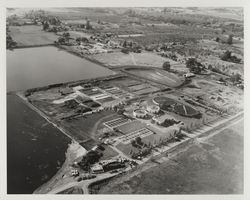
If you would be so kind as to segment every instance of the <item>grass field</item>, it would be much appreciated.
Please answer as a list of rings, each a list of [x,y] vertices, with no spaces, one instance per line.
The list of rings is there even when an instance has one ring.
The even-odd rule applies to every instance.
[[[116,127],[116,129],[117,129],[124,134],[127,134],[133,132],[142,128],[146,127],[146,124],[144,124],[137,120],[133,120],[135,121],[132,121],[123,125]]]
[[[99,54],[93,55],[93,58],[101,62],[102,63],[107,64],[114,67],[118,66],[131,65],[145,66],[162,68],[163,63],[169,60],[170,64],[176,64],[176,62],[171,60],[167,58],[164,58],[156,54],[151,52],[133,53],[125,54],[121,52],[112,52],[114,53],[103,54]]]
[[[104,149],[103,156],[102,155],[101,160],[107,160],[119,155],[119,154],[110,147],[109,146],[105,146],[105,151]]]
[[[156,97],[155,96],[154,101],[160,105],[161,109],[168,111],[170,106],[174,105],[174,112],[182,116],[189,116],[191,117],[200,113],[195,109],[190,106],[179,103],[179,102],[172,99],[168,98],[164,96],[159,96],[161,97]]]
[[[161,97],[155,97],[153,100],[160,105],[166,105],[167,106],[175,104],[177,102],[175,100],[168,98],[164,96],[159,96]]]
[[[170,87],[176,87],[180,85],[183,81],[183,78],[181,77],[176,76],[175,74],[158,69],[159,70],[151,69],[140,69],[130,68],[125,70],[127,71],[127,72],[137,76],[140,77],[147,79],[154,82],[166,85]]]
[[[240,123],[224,130],[220,133],[203,142],[194,144],[185,151],[182,152],[170,160],[149,169],[141,173],[137,173],[135,172],[133,177],[127,176],[120,177],[100,187],[99,194],[243,194],[243,121],[240,122]]]
[[[90,138],[94,138],[95,136],[95,132],[97,128],[98,122],[104,118],[106,118],[109,116],[114,114],[114,112],[112,111],[102,111],[104,112],[96,113],[79,118],[69,121],[64,121],[60,124],[67,130],[68,130],[71,135],[75,138],[80,141],[82,141],[86,140]]]
[[[57,40],[58,36],[53,33],[42,31],[42,27],[41,26],[31,25],[27,25],[25,26],[10,26],[10,34],[14,40],[15,41],[17,42],[18,46],[38,45],[52,44],[53,42]]]

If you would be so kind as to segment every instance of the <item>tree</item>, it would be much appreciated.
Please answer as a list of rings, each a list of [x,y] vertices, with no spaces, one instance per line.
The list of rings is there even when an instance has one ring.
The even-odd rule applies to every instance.
[[[225,82],[225,81],[221,76],[219,80],[221,82]]]
[[[82,159],[79,164],[80,165],[82,169],[87,170],[89,169],[90,165],[95,163],[99,161],[99,159],[104,155],[101,153],[99,153],[95,151],[89,151]]]
[[[163,11],[164,14],[166,14],[168,10],[168,8],[164,8]]]
[[[133,44],[131,40],[130,42],[128,42],[129,47],[132,48],[133,46]]]
[[[125,48],[127,47],[127,41],[125,39],[122,46]]]
[[[238,83],[241,79],[241,75],[238,73],[234,74],[232,74],[230,78],[233,83]]]
[[[70,38],[70,34],[68,32],[64,32],[63,35],[64,38]]]
[[[220,60],[236,63],[240,63],[241,61],[241,59],[236,57],[236,56],[233,55],[233,57],[231,52],[227,50],[227,51],[223,53],[225,54],[222,54],[220,58],[222,59]]]
[[[46,30],[44,31],[48,30],[49,26],[49,24],[46,20],[44,23],[43,21],[43,30]]]
[[[233,35],[230,34],[228,37],[227,42],[227,44],[231,45],[233,42]]]
[[[131,142],[132,146],[137,147],[137,144],[135,140],[132,140]]]
[[[135,138],[136,143],[140,145],[142,144],[142,141],[141,136],[140,138],[139,136]]]
[[[62,39],[63,37],[65,42],[63,43],[68,43],[70,38],[70,34],[68,32],[64,32],[62,37]]]
[[[218,37],[216,37],[215,41],[218,42],[220,42],[220,38]]]
[[[129,49],[128,48],[124,48],[120,50],[122,51],[120,52],[127,54],[129,54]]]
[[[231,57],[231,52],[227,50],[221,57],[221,60],[226,61],[228,61]]]
[[[186,62],[186,66],[190,71],[191,72],[198,74],[201,73],[202,69],[203,71],[203,65],[194,58],[189,58]]]
[[[170,71],[171,65],[170,67],[170,63],[171,62],[167,61],[165,62],[164,62],[162,67],[163,67],[164,70],[169,71]]]
[[[76,37],[76,41],[80,46],[81,40],[81,38],[79,36],[77,39]]]
[[[87,30],[92,29],[92,27],[89,20],[87,20],[86,24],[86,28]]]
[[[6,37],[6,45],[7,49],[11,49],[17,45],[17,43],[13,40],[11,36],[7,34]]]
[[[61,44],[65,44],[66,42],[64,37],[59,37],[58,39],[58,43]]]
[[[208,67],[209,70],[213,70],[211,69],[213,68],[211,64],[209,64]]]
[[[57,31],[57,27],[54,26],[47,31],[57,33],[58,29]]]
[[[76,40],[76,41],[79,45],[81,42],[88,42],[88,39],[85,37],[77,37]]]

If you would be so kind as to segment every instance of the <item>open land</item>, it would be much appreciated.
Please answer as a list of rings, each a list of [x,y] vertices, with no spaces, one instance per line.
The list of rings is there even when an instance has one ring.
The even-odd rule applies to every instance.
[[[10,27],[10,32],[12,37],[15,38],[16,42],[17,40],[18,46],[29,46],[53,44],[54,42],[58,37],[58,36],[53,33],[51,33],[43,31],[41,26],[30,25],[26,25],[26,26],[17,26]]]
[[[106,55],[98,54],[92,56],[92,57],[102,63],[107,64],[113,68],[115,69],[116,68],[120,66],[128,65],[143,66],[156,67],[161,68],[163,63],[166,61],[170,61],[172,63],[170,64],[175,64],[176,62],[172,60],[158,56],[157,54],[154,54],[146,52],[140,53],[141,54],[136,53],[126,54],[119,52],[113,52]]]
[[[179,8],[130,8],[101,8],[61,8],[34,11],[17,11],[19,17],[10,15],[7,20],[8,48],[19,48],[23,46],[53,44],[67,52],[96,63],[114,71],[113,75],[103,77],[60,83],[18,92],[18,94],[29,106],[73,141],[66,154],[66,160],[63,166],[51,180],[37,189],[34,193],[74,194],[81,193],[167,194],[243,194],[243,96],[244,92],[243,29],[243,19],[237,9],[209,9],[203,14],[203,9]]]
[[[204,141],[197,140],[186,150],[169,159],[162,163],[157,164],[156,166],[130,177],[130,175],[117,178],[96,189],[98,194],[195,194],[229,194],[233,193],[238,194],[243,193],[243,137],[242,133],[243,121],[237,122],[237,124],[227,128],[216,135]],[[235,145],[235,141],[237,141],[237,145]]]

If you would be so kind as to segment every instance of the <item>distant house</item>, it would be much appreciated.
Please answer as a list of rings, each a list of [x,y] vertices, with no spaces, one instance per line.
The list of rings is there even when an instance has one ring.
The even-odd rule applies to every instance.
[[[71,171],[71,175],[74,176],[79,176],[79,171],[75,169],[72,169]]]
[[[104,171],[108,171],[118,169],[126,167],[125,166],[125,164],[120,162],[113,162],[109,163],[103,166]]]
[[[244,89],[244,83],[240,83],[235,86],[239,87],[240,89]]]
[[[31,21],[27,21],[23,24],[26,25],[34,25],[36,23]]]
[[[216,81],[216,83],[220,84],[224,84],[225,86],[225,82],[223,81],[218,81],[220,80]]]
[[[111,138],[112,139],[106,139],[102,142],[107,145],[109,144],[110,145],[114,143],[115,141],[115,140]]]
[[[96,173],[95,174],[99,173],[103,173],[104,171],[103,166],[99,164],[96,164],[92,166],[91,169],[92,173]]]
[[[185,78],[190,78],[195,77],[195,74],[193,73],[187,73],[182,76]]]
[[[62,88],[58,91],[62,94],[60,95],[67,95],[73,93],[73,92],[72,88],[66,87],[64,88]]]

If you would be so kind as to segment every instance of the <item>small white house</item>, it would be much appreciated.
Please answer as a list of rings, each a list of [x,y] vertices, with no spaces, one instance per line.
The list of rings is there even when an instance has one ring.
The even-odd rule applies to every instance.
[[[96,173],[95,174],[99,173],[103,173],[104,171],[102,165],[98,164],[96,164],[92,166],[91,169],[92,173]]]
[[[187,73],[183,75],[183,77],[188,78],[196,77],[195,76],[195,74],[193,73]]]

